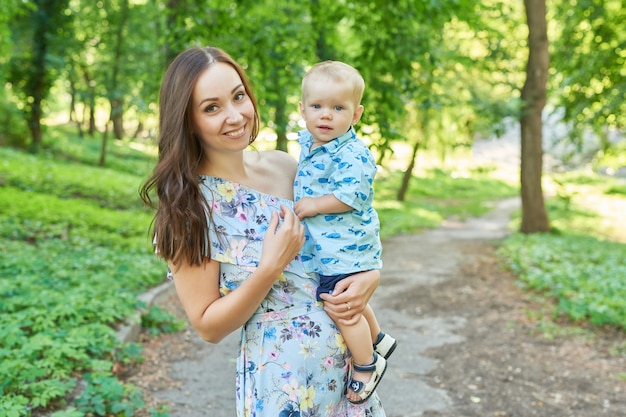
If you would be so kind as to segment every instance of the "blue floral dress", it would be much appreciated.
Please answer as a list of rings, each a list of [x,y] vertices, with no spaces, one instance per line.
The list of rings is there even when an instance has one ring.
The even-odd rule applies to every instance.
[[[257,311],[242,328],[239,357],[237,363],[236,388],[237,416],[244,417],[384,417],[385,413],[375,392],[365,404],[352,405],[345,397],[344,390],[349,363],[349,353],[339,332],[332,321],[315,298],[316,277],[305,273],[300,255],[289,266],[275,283]],[[200,176],[200,186],[209,203],[212,216],[210,226],[211,258],[220,262],[220,291],[223,296],[236,289],[255,269],[261,256],[263,238],[273,211],[279,211],[282,204],[291,207],[293,202],[262,193],[233,182],[209,176]]]

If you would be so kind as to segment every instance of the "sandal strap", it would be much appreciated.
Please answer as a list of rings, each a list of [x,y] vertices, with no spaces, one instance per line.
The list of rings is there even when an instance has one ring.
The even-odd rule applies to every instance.
[[[375,351],[373,354],[374,360],[369,364],[363,365],[359,365],[355,363],[353,363],[354,370],[358,372],[374,372],[376,369],[376,364],[378,359],[378,355]]]
[[[354,404],[360,404],[368,400],[379,384],[386,370],[387,365],[385,359],[378,360],[378,355],[374,354],[374,360],[372,364],[364,365],[357,365],[352,362],[352,368],[348,377],[348,384],[346,384],[346,393],[348,387],[360,397],[359,401],[347,400]],[[352,378],[352,372],[357,371],[361,372],[361,368],[365,370],[362,372],[373,372],[368,382],[361,382]]]

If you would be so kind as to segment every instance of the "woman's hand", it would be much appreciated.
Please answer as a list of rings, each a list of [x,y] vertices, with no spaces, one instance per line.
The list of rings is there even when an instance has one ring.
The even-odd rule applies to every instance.
[[[267,268],[270,269],[274,268],[278,273],[277,277],[281,275],[285,267],[297,256],[305,241],[304,232],[304,226],[293,212],[287,206],[281,205],[280,219],[278,213],[273,212],[263,242],[262,256],[259,262],[259,269]]]
[[[347,325],[351,325],[357,322],[363,310],[368,303],[380,280],[380,271],[374,270],[356,274],[342,280],[336,284],[333,294],[321,294],[326,312],[330,315],[332,319]]]

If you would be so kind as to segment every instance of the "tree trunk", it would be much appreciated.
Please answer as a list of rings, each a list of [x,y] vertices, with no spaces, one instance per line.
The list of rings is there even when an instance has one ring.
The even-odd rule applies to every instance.
[[[521,184],[522,218],[520,230],[523,233],[549,232],[549,222],[545,206],[542,188],[542,167],[543,161],[542,138],[542,113],[546,100],[546,88],[549,64],[549,59],[545,0],[524,0],[529,32],[529,56],[526,71],[526,80],[522,90],[521,137],[521,167],[520,174]]]
[[[333,44],[327,40],[328,26],[331,26],[335,24],[332,20],[329,21],[327,12],[324,7],[321,6],[319,0],[311,0],[310,5],[311,24],[312,30],[316,37],[315,46],[316,56],[319,61],[332,60],[336,59],[336,52]]]
[[[288,122],[288,118],[285,106],[287,102],[286,98],[282,99],[276,101],[275,125],[276,135],[277,133],[276,149],[284,151],[288,151],[288,144],[286,132],[286,127]]]
[[[83,138],[82,123],[76,110],[76,98],[77,94],[76,85],[73,74],[69,78],[71,97],[70,107],[69,114],[69,122],[75,122],[78,130],[79,137]]]
[[[105,124],[104,132],[103,130],[102,137],[102,141],[101,152],[99,161],[98,165],[101,166],[105,166],[106,162],[107,145],[108,139],[109,125],[113,122],[109,121]]]
[[[95,93],[92,92],[91,97],[90,95],[89,110],[89,117],[88,115],[89,122],[88,133],[89,131],[89,136],[93,137],[94,136],[96,131],[97,131],[96,120],[96,106]]]
[[[121,7],[120,18],[115,36],[115,45],[111,83],[109,91],[109,99],[111,108],[110,119],[113,124],[113,134],[116,139],[120,139],[124,136],[123,117],[123,104],[124,102],[119,79],[123,56],[124,30],[127,22],[129,5],[128,0],[123,0]]]
[[[124,129],[123,112],[123,104],[121,99],[112,99],[111,102],[111,111],[110,118],[113,124],[113,131],[115,139],[122,139],[125,133]]]
[[[183,40],[179,38],[178,33],[179,35],[181,29],[175,29],[180,26],[179,17],[187,7],[187,0],[166,0],[166,20],[165,33],[169,33],[164,44],[165,54],[165,66],[169,65],[182,50],[183,48]]]
[[[397,196],[397,200],[401,202],[405,200],[406,194],[408,190],[412,173],[414,169],[418,151],[419,151],[421,142],[418,138],[413,146],[411,158],[409,164],[404,173],[402,183],[398,191]]]
[[[81,66],[83,74],[84,80],[87,86],[88,101],[89,102],[85,103],[88,110],[88,136],[93,137],[96,130],[95,109],[96,103],[95,80],[92,81],[92,78],[86,66]],[[83,116],[83,121],[85,118]]]
[[[28,81],[27,94],[32,97],[32,103],[29,107],[28,118],[28,125],[30,130],[32,143],[31,144],[32,149],[36,150],[40,147],[42,140],[41,120],[42,116],[42,103],[47,92],[46,56],[48,49],[48,38],[47,34],[49,29],[46,18],[47,14],[47,10],[36,10],[35,25],[33,39],[33,48],[31,66],[32,75]]]

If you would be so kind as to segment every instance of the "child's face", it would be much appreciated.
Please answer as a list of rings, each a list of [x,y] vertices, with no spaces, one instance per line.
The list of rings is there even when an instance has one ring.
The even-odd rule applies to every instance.
[[[328,79],[311,80],[306,89],[300,107],[301,114],[306,124],[307,128],[314,138],[314,146],[319,146],[336,138],[347,132],[350,126],[358,122],[363,111],[363,106],[354,104],[352,93],[352,88],[350,84]]]

